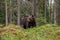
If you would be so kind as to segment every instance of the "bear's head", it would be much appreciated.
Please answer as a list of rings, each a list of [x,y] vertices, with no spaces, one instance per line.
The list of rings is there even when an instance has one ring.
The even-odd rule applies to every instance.
[[[27,21],[30,22],[34,20],[34,16],[32,15],[30,15],[27,17]]]

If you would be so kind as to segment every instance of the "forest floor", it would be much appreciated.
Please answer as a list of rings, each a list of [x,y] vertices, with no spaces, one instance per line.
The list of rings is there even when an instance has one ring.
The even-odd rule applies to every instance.
[[[60,26],[55,25],[51,24],[48,24],[40,26],[34,27],[35,28],[23,29],[23,28],[13,24],[10,24],[6,27],[0,28],[0,40],[60,40]]]

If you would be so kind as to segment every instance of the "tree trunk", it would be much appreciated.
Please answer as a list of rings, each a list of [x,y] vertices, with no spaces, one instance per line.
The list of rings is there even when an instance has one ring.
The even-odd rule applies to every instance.
[[[45,2],[45,21],[47,21],[46,18],[47,20],[46,15],[47,11],[46,13],[47,2],[48,1],[44,0]]]
[[[32,1],[32,15],[37,15],[35,14],[36,8],[35,10],[36,7],[35,1],[36,2],[37,1],[33,0]]]
[[[18,6],[18,15],[17,24],[20,25],[20,20],[21,8],[21,1],[23,0],[17,0]]]
[[[57,11],[56,13],[56,0],[55,0],[54,7],[54,24],[57,24],[56,15]]]
[[[39,23],[38,23],[37,19],[39,18],[39,5],[38,4],[39,4],[39,0],[36,0],[36,4],[35,4],[36,8],[35,9],[36,10],[35,13],[37,14],[35,15],[36,16],[36,24],[39,25]],[[37,5],[36,5],[37,4]]]
[[[54,17],[53,19],[54,13],[54,0],[50,1],[52,2],[51,5],[52,5],[51,8],[51,22],[53,25],[53,21]]]
[[[12,1],[10,0],[10,23],[12,23],[12,10],[13,12],[12,8],[13,9],[11,5],[12,3]]]
[[[8,24],[8,18],[7,7],[7,1],[5,0],[5,8],[6,12],[5,10],[6,14],[6,27]]]
[[[39,12],[38,4],[40,2],[37,0],[36,1],[36,5],[37,3],[36,8],[36,15],[38,18]]]

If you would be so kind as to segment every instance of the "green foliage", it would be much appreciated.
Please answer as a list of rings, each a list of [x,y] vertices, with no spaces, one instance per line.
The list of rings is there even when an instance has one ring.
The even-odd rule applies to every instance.
[[[0,23],[3,23],[5,19],[5,16],[4,9],[1,5],[0,10]]]
[[[9,31],[11,30],[6,30],[2,36],[1,34],[1,40],[58,40],[58,35],[60,35],[60,30],[59,32],[60,28],[60,27],[56,26],[58,25],[50,24],[46,24],[46,25],[34,27],[35,28],[23,29],[21,27],[19,28],[18,26],[16,27],[14,25],[13,29],[15,27],[15,29],[19,29],[19,31],[20,31],[17,35],[10,33],[9,35]],[[11,28],[11,25],[10,26]],[[12,24],[12,26],[13,26],[13,25]],[[18,32],[18,31],[17,30],[17,32]]]
[[[39,2],[37,6],[38,6],[39,10],[39,14],[37,20],[36,18],[38,25],[42,25],[47,23],[46,20],[45,15],[44,11],[45,12],[44,4],[44,0],[40,1],[42,0],[39,0]]]
[[[39,18],[37,18],[38,25],[42,25],[47,23],[45,18],[41,17]]]

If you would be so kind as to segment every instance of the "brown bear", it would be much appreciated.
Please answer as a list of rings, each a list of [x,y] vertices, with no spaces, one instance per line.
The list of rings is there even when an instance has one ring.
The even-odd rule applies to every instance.
[[[36,25],[35,19],[33,15],[29,15],[29,16],[24,17],[22,21],[22,24],[24,29],[32,27],[35,27]]]

